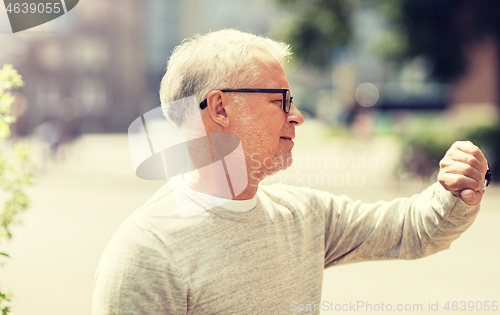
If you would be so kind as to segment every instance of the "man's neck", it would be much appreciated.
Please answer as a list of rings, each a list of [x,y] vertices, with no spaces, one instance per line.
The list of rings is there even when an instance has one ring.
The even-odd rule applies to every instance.
[[[248,181],[241,177],[232,177],[228,176],[223,172],[216,172],[212,169],[200,169],[184,174],[184,180],[189,187],[195,191],[203,193],[215,197],[234,200],[248,200],[253,198],[257,192],[259,182],[247,175]],[[246,183],[243,190],[240,188]]]

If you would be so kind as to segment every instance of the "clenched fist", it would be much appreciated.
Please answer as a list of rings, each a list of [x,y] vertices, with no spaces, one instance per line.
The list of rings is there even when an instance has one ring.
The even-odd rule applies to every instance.
[[[440,162],[440,170],[438,176],[438,180],[444,188],[463,200],[467,205],[476,205],[480,203],[483,194],[485,182],[485,175],[488,169],[487,161],[480,149],[469,141],[456,141],[450,148]]]

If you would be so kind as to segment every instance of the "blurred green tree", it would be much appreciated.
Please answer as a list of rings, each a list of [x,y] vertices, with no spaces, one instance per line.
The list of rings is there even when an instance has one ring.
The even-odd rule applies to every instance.
[[[406,55],[411,56],[422,55],[434,64],[432,76],[445,81],[452,81],[465,72],[467,68],[465,50],[470,45],[487,37],[493,38],[496,42],[500,43],[500,2],[493,0],[483,0],[479,1],[471,0],[399,0],[399,4],[401,17],[392,20],[397,20],[399,27],[408,35]]]
[[[0,185],[3,195],[2,201],[6,201],[0,214],[0,239],[12,239],[11,226],[19,222],[18,214],[28,208],[29,203],[29,199],[24,190],[24,186],[32,184],[33,180],[34,165],[31,159],[30,147],[16,142],[8,155],[0,150]],[[21,77],[11,65],[6,64],[0,71],[0,140],[5,140],[10,134],[10,125],[15,121],[15,117],[10,114],[10,108],[14,101],[14,96],[9,92],[14,88],[22,86],[23,82]],[[3,315],[10,314],[10,306],[6,306],[6,302],[10,302],[11,294],[0,291],[0,309]],[[9,258],[7,253],[0,251],[0,256]]]
[[[377,51],[389,58],[404,59],[408,57],[423,56],[433,65],[431,76],[441,81],[450,82],[464,73],[467,67],[465,55],[465,50],[470,44],[489,36],[500,44],[500,2],[495,0],[331,0],[276,0],[284,5],[292,12],[289,23],[282,30],[283,39],[291,43],[297,56],[308,63],[319,66],[324,66],[329,62],[332,51],[337,47],[348,44],[352,38],[352,28],[350,20],[353,11],[360,6],[369,6],[378,9],[385,15],[392,26],[385,35],[378,39]]]
[[[290,9],[291,14],[287,23],[284,27],[280,28],[280,32],[283,39],[293,45],[294,54],[308,63],[321,67],[328,63],[332,49],[347,44],[351,37],[351,29],[349,23],[349,18],[354,5],[359,1],[357,0],[315,0],[311,1],[303,0],[277,0]]]

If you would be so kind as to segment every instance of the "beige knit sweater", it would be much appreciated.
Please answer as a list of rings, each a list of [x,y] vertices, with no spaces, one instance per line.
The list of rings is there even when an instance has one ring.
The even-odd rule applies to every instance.
[[[176,195],[166,186],[156,193],[151,200],[131,215],[121,226],[111,240],[100,261],[95,279],[93,305],[93,314],[286,314],[292,313],[292,304],[320,304],[323,272],[324,268],[340,264],[371,260],[419,258],[449,247],[450,243],[471,225],[480,207],[468,206],[436,183],[419,195],[386,202],[367,204],[312,189],[282,185],[261,186],[258,191],[258,201],[256,207],[246,212],[234,212],[215,206],[192,191],[181,187]],[[179,208],[201,213],[183,218],[179,216]]]

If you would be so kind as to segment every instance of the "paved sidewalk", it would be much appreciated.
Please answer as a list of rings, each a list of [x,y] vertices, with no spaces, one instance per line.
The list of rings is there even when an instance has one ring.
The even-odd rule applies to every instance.
[[[140,180],[133,174],[126,135],[105,135],[101,136],[87,136],[77,142],[67,153],[67,161],[59,163],[49,162],[29,192],[32,202],[31,209],[21,216],[24,223],[14,229],[14,240],[1,246],[12,257],[0,271],[2,290],[14,292],[13,309],[17,315],[90,315],[93,277],[99,259],[108,241],[121,222],[133,211],[146,201],[163,183]],[[446,251],[425,259],[413,261],[370,262],[336,267],[325,271],[323,300],[331,309],[321,314],[335,313],[335,305],[341,308],[351,304],[391,305],[395,309],[398,304],[421,304],[425,311],[437,302],[441,313],[447,301],[500,301],[500,211],[498,205],[500,201],[500,187],[490,187],[484,199],[483,209],[472,227]],[[363,158],[378,157],[378,167],[365,168],[359,167],[307,167],[287,170],[287,174],[314,175],[325,180],[320,188],[369,202],[408,195],[420,187],[410,185],[402,190],[397,182],[392,181],[388,173],[395,160],[398,147],[388,139],[375,143],[348,144],[323,140],[309,141],[314,136],[309,134],[297,139],[294,157],[308,157],[311,164],[313,151],[315,157],[324,156],[342,158],[345,166],[347,157]],[[347,171],[353,176],[364,176],[364,185],[347,185]],[[326,175],[331,180],[340,173],[345,181],[343,185],[326,184]],[[350,309],[350,313],[365,314],[366,308]],[[303,167],[308,159],[303,159]]]

